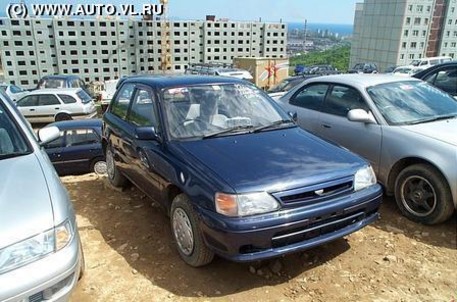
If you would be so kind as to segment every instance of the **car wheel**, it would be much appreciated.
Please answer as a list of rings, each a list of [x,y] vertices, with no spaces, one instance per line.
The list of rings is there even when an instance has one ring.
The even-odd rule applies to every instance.
[[[432,166],[423,164],[417,164],[408,167],[401,171],[396,180],[395,187],[395,195],[397,204],[404,215],[414,221],[430,225],[439,223],[445,221],[453,214],[454,210],[450,189],[444,177]]]
[[[95,159],[94,159],[91,165],[91,171],[92,171],[99,175],[105,175],[107,172],[107,166],[106,161],[102,160],[104,159],[97,158]]]
[[[179,194],[174,199],[172,203],[170,216],[172,231],[179,254],[184,261],[191,266],[196,267],[204,266],[212,261],[214,254],[206,245],[203,239],[198,223],[198,218],[188,198],[185,194]]]
[[[127,183],[127,179],[121,174],[116,166],[114,158],[113,153],[109,147],[108,146],[106,153],[106,169],[109,181],[115,187],[125,187]]]
[[[55,119],[56,123],[58,121],[73,120],[72,119],[71,115],[65,113],[61,113],[56,115]]]

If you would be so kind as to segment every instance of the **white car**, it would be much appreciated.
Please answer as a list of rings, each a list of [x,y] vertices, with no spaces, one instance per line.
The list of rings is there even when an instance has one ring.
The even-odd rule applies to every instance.
[[[19,87],[15,85],[3,83],[0,83],[0,90],[1,90],[6,93],[6,95],[10,97],[11,100],[15,102],[25,96],[29,94],[30,92]]]
[[[88,118],[95,117],[97,113],[95,105],[91,97],[81,88],[68,88],[64,89],[44,89],[32,91],[30,94],[19,100],[16,104],[21,113],[25,116],[28,121],[32,123],[43,123],[66,120]]]

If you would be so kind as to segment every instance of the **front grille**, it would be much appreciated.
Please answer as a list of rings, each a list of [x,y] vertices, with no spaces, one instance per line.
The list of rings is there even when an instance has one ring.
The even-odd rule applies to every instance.
[[[277,198],[286,206],[306,205],[314,203],[331,199],[341,195],[349,193],[353,191],[353,182],[352,178],[347,178],[333,181],[317,185],[314,185],[300,188],[276,193],[272,194]]]
[[[275,248],[281,247],[322,236],[339,230],[356,223],[362,220],[366,217],[364,212],[357,212],[355,213],[351,213],[335,216],[309,224],[303,227],[289,230],[275,234],[272,239],[272,246]]]
[[[44,301],[43,292],[39,292],[29,297],[29,302],[39,302]]]

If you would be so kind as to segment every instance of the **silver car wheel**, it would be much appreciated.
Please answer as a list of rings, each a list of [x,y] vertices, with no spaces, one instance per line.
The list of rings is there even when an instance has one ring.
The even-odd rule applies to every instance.
[[[99,175],[105,175],[107,172],[107,163],[105,161],[101,160],[96,162],[95,161],[94,168],[94,172]]]
[[[425,178],[417,175],[406,178],[405,180],[401,185],[401,199],[403,204],[408,211],[417,216],[423,217],[431,214],[435,209],[437,205],[437,195],[434,188],[430,182]]]
[[[194,247],[194,236],[191,223],[189,218],[186,212],[182,208],[178,208],[173,212],[172,222],[174,235],[177,242],[179,248],[184,255],[188,256],[192,254]]]

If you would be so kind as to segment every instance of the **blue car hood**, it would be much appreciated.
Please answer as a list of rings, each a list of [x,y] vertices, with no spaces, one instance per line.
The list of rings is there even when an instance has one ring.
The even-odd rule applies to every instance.
[[[228,184],[238,193],[259,191],[276,192],[313,184],[353,175],[358,168],[367,164],[364,160],[350,152],[322,140],[299,128],[293,128],[249,134],[212,138],[203,140],[182,142],[178,143],[178,148],[195,158],[199,164],[204,166]]]
[[[0,160],[0,168],[2,179],[2,184],[0,187],[0,249],[20,241],[38,234],[53,227],[54,223],[53,210],[49,193],[49,189],[43,172],[40,163],[35,154],[30,154],[13,158]]]

